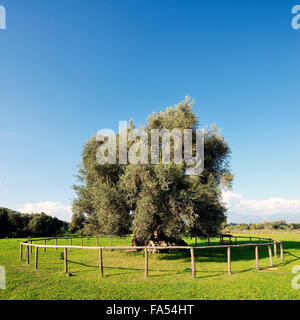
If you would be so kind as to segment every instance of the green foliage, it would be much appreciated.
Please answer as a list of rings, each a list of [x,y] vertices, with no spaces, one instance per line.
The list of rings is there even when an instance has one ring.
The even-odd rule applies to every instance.
[[[67,223],[60,220],[55,217],[54,218],[43,213],[39,214],[24,214],[4,208],[0,208],[0,238],[7,237],[17,237],[40,236],[52,236],[64,233],[67,228]]]
[[[75,212],[72,217],[72,220],[69,226],[69,231],[72,233],[80,233],[84,226],[84,221],[85,223],[86,219],[85,215],[81,212]]]
[[[0,211],[0,237],[3,237],[7,235],[7,231],[9,228],[8,211],[7,209],[3,208],[1,208]]]
[[[292,230],[295,230],[300,229],[300,223],[292,223],[289,225]]]
[[[228,231],[228,232],[232,231],[233,232],[249,230],[256,230],[287,231],[300,229],[300,223],[288,223],[285,221],[281,221],[267,222],[267,221],[263,223],[256,223],[258,224],[252,223],[248,224],[244,223],[238,224],[231,223],[224,226],[224,230]]]
[[[79,184],[74,186],[77,196],[73,203],[73,209],[74,215],[85,214],[87,218],[82,231],[88,234],[109,234],[121,236],[127,234],[132,231],[142,245],[154,237],[181,239],[185,235],[202,237],[213,236],[219,233],[222,225],[226,219],[225,213],[226,209],[221,201],[221,187],[230,188],[233,177],[229,167],[230,149],[225,140],[213,124],[210,128],[205,128],[205,171],[199,176],[189,176],[185,174],[188,167],[185,163],[179,164],[174,164],[174,144],[171,142],[171,163],[155,165],[131,165],[109,164],[101,165],[96,162],[96,151],[100,144],[94,137],[85,144],[82,155],[82,161],[79,173]],[[193,102],[187,97],[185,100],[174,107],[167,108],[164,112],[154,113],[148,117],[145,129],[150,137],[152,129],[179,129],[182,133],[185,128],[193,130],[193,151],[195,151],[196,130],[198,125],[197,117],[193,110]],[[129,132],[135,127],[132,120],[127,132]],[[129,149],[133,142],[128,142]]]
[[[35,214],[30,221],[28,227],[30,233],[34,236],[50,236],[59,234],[64,232],[65,228],[65,224],[64,222],[59,220],[55,217],[54,218],[45,214],[46,213],[42,213],[40,214]]]

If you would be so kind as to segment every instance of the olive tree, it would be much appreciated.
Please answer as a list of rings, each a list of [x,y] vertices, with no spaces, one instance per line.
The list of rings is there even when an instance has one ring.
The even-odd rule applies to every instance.
[[[74,200],[73,207],[74,214],[85,214],[88,218],[84,225],[86,233],[103,233],[121,236],[133,232],[136,244],[146,244],[150,241],[166,240],[170,243],[180,244],[184,236],[210,237],[219,234],[222,225],[226,220],[226,209],[222,202],[221,193],[223,188],[230,188],[233,177],[229,167],[230,149],[227,143],[216,127],[213,125],[203,130],[204,140],[204,169],[200,175],[188,175],[187,170],[192,166],[183,160],[181,164],[175,161],[175,136],[170,136],[170,162],[151,164],[151,160],[145,164],[119,164],[120,153],[118,153],[121,133],[116,134],[116,160],[114,164],[100,164],[96,156],[98,148],[104,142],[99,142],[96,137],[91,138],[83,147],[82,160],[78,178],[80,183],[74,186],[77,196]],[[147,118],[147,122],[143,129],[148,135],[149,158],[151,153],[151,132],[165,130],[170,132],[175,129],[183,135],[186,129],[190,129],[192,140],[192,152],[196,152],[198,121],[197,117],[193,110],[193,101],[187,98],[182,102],[159,113],[153,113]],[[127,133],[134,129],[134,124],[131,120]],[[128,141],[127,147],[129,151],[134,142]],[[158,150],[158,158],[162,160],[162,150]],[[159,144],[163,145],[160,137]]]

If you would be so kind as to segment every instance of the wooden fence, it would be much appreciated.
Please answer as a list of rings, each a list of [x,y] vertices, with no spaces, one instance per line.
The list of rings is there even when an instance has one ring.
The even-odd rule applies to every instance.
[[[98,237],[96,238],[97,242],[97,246],[83,246],[84,240],[85,237],[65,237],[42,239],[33,239],[20,243],[20,260],[23,261],[23,247],[25,247],[25,255],[27,264],[30,264],[30,255],[34,246],[35,250],[35,256],[34,265],[35,269],[38,269],[38,262],[39,248],[43,248],[45,253],[48,248],[57,249],[64,249],[64,270],[68,275],[68,249],[98,250],[99,254],[99,268],[101,276],[104,276],[103,265],[103,250],[143,250],[145,251],[145,277],[148,277],[149,271],[148,250],[158,249],[159,250],[167,250],[171,249],[176,250],[189,250],[191,258],[192,276],[196,278],[195,255],[195,250],[227,248],[227,254],[228,274],[232,274],[231,267],[231,250],[235,248],[248,247],[255,247],[255,252],[256,270],[259,271],[259,247],[266,246],[268,247],[268,252],[271,268],[273,264],[272,245],[273,247],[274,257],[277,257],[277,245],[280,245],[280,256],[281,262],[284,262],[283,242],[265,238],[252,237],[225,235],[220,235],[220,245],[211,245],[210,239],[208,239],[208,246],[198,246],[194,247],[188,246],[168,246],[164,247],[142,246],[99,246],[99,241]],[[57,240],[64,239],[70,241],[70,245],[57,245]],[[237,238],[247,239],[250,238],[250,242],[245,244],[237,244]],[[73,245],[73,238],[81,238],[81,246]],[[55,245],[47,245],[47,241],[51,240],[55,240]],[[230,239],[229,244],[224,244],[224,238]],[[38,241],[44,241],[43,245],[32,243]],[[112,237],[110,237],[110,245],[112,241]],[[267,241],[266,243],[262,243],[262,240]]]

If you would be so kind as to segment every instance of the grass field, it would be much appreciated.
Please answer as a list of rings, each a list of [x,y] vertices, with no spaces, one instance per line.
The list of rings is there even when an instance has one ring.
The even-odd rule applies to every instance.
[[[285,260],[282,264],[279,257],[274,259],[274,266],[279,270],[256,272],[255,267],[255,261],[254,248],[232,248],[232,275],[227,275],[227,260],[226,249],[195,250],[195,255],[197,278],[192,278],[189,252],[179,252],[168,254],[149,255],[149,278],[145,279],[144,274],[144,252],[104,251],[104,278],[100,277],[97,250],[79,250],[73,249],[68,251],[69,270],[74,276],[67,278],[64,272],[63,250],[48,249],[45,254],[41,248],[39,252],[39,269],[34,271],[34,250],[31,256],[30,266],[26,264],[25,257],[21,263],[19,256],[19,245],[22,239],[14,239],[0,240],[0,264],[6,268],[6,289],[0,291],[0,300],[17,299],[48,299],[52,300],[89,299],[97,300],[110,299],[198,299],[300,299],[300,290],[292,289],[291,282],[295,274],[291,273],[292,266],[300,265],[300,234],[283,233],[262,235],[274,239],[284,241],[284,252]],[[262,247],[259,252],[261,269],[269,268],[269,261],[267,247]],[[96,246],[96,239],[85,240],[85,245]],[[113,239],[113,245],[124,245],[124,240]],[[109,239],[100,239],[100,245],[109,245]],[[80,239],[73,239],[73,245],[80,245]],[[67,240],[59,240],[59,245],[68,244]],[[53,240],[46,244],[56,244]],[[197,245],[205,245],[201,241]]]

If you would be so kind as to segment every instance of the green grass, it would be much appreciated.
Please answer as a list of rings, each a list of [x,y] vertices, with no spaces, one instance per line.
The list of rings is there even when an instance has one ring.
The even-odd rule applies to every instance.
[[[104,278],[100,277],[97,250],[80,250],[72,249],[68,251],[69,270],[74,276],[67,278],[64,272],[63,250],[48,249],[45,254],[41,248],[39,252],[39,269],[34,271],[34,251],[30,258],[30,265],[26,264],[25,257],[21,263],[19,256],[19,246],[21,239],[0,240],[0,264],[6,268],[6,290],[0,290],[0,300],[17,299],[49,299],[53,300],[86,299],[214,299],[300,299],[300,289],[296,290],[291,287],[291,281],[295,274],[290,273],[293,265],[300,265],[300,234],[270,234],[261,236],[284,241],[285,262],[281,263],[279,258],[274,258],[274,267],[278,267],[278,271],[258,272],[255,269],[254,248],[232,248],[232,275],[227,275],[227,262],[226,249],[195,250],[195,255],[197,275],[196,279],[192,278],[189,252],[182,251],[169,254],[149,254],[149,278],[145,279],[144,274],[144,252],[104,251]],[[269,266],[269,260],[266,246],[260,249],[260,266],[263,270]],[[85,240],[85,245],[96,246],[96,239]],[[112,245],[124,245],[124,240],[114,239]],[[100,245],[109,245],[109,239],[100,239]],[[73,239],[73,245],[80,245],[80,239]],[[68,244],[67,240],[60,240],[58,244]],[[198,241],[198,245],[204,245],[204,242]],[[55,244],[54,239],[47,244]]]

